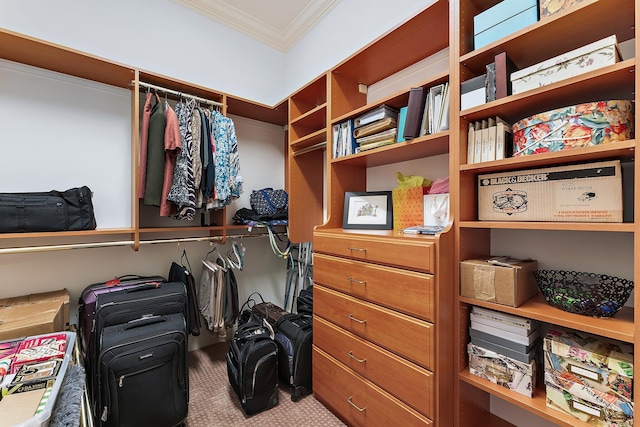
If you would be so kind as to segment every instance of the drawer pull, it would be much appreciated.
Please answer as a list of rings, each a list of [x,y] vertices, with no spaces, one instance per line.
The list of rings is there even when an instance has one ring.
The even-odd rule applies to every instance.
[[[366,249],[362,248],[352,247],[348,247],[348,250],[351,251],[357,251],[366,252]]]
[[[366,322],[366,320],[360,320],[352,316],[354,315],[350,314],[349,314],[348,318],[361,324],[367,323]]]
[[[348,355],[355,360],[360,363],[362,363],[366,362],[366,359],[362,359],[358,358],[353,355],[352,351],[350,351],[349,350]]]
[[[361,284],[366,285],[366,281],[357,280],[350,277],[349,276],[348,280],[353,283]]]
[[[358,407],[352,400],[352,396],[350,396],[347,400],[349,404],[353,406],[355,408],[360,412],[364,412],[366,409],[366,407],[362,408]]]

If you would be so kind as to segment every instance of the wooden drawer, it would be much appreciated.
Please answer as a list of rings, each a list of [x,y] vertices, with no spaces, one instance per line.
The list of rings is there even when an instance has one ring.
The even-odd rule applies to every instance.
[[[434,395],[435,377],[431,372],[399,357],[394,354],[368,342],[328,322],[317,316],[314,320],[313,340],[315,345],[343,364],[432,419],[434,418]]]
[[[435,332],[433,324],[357,299],[321,286],[314,286],[314,314],[324,318],[337,325],[359,336],[377,344],[428,369],[433,369],[433,359],[435,336]]]
[[[314,251],[394,266],[427,272],[433,272],[435,252],[435,242],[426,238],[408,238],[389,236],[381,237],[369,235],[363,235],[344,233],[324,233],[317,230],[314,234]]]
[[[349,426],[431,426],[434,422],[408,406],[378,387],[347,369],[326,353],[314,346],[313,357],[313,378],[314,394],[317,399],[339,415]]]
[[[434,322],[434,303],[435,297],[434,280],[432,275],[404,270],[325,255],[317,253],[314,257],[314,282],[333,288],[345,293],[415,316]]]

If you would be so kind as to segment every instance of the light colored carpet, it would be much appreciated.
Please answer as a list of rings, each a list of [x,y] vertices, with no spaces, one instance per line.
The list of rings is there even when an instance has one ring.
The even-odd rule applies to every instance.
[[[291,401],[289,388],[281,385],[279,395],[279,403],[275,407],[249,417],[245,415],[241,408],[239,400],[229,383],[226,368],[225,356],[228,348],[228,343],[220,343],[190,352],[189,368],[190,376],[190,398],[189,411],[186,423],[186,427],[237,427],[241,426],[318,427],[341,427],[345,425],[327,409],[311,395],[304,396],[296,402]]]

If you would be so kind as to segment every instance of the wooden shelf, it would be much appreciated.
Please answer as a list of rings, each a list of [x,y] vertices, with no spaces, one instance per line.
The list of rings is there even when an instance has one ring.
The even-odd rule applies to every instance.
[[[510,222],[488,221],[459,221],[460,228],[495,229],[543,230],[574,231],[599,232],[614,232],[633,233],[635,229],[635,223],[618,223],[574,222],[518,222],[514,221]]]
[[[469,173],[480,174],[514,170],[538,168],[548,166],[556,166],[560,164],[583,163],[593,161],[599,161],[605,159],[611,159],[632,160],[635,156],[635,139],[631,140],[621,141],[595,146],[579,148],[554,152],[542,153],[528,156],[514,157],[502,160],[479,163],[461,165],[459,170],[463,173]]]
[[[616,1],[613,7],[610,2],[597,0],[585,0],[567,11],[541,20],[506,37],[490,44],[469,52],[462,52],[459,60],[461,65],[476,74],[481,74],[485,72],[485,65],[492,62],[495,55],[504,51],[508,52],[510,58],[520,70],[524,68],[609,36],[615,33],[618,43],[634,38],[634,4],[634,0],[622,0]],[[602,20],[603,15],[608,18]],[[468,0],[473,3],[477,2],[473,0]]]
[[[402,142],[392,144],[352,155],[346,156],[331,160],[331,164],[337,164],[361,167],[370,167],[396,163],[413,159],[449,153],[449,131],[444,131],[433,135],[429,135]]]
[[[508,313],[570,328],[631,343],[634,343],[634,316],[632,307],[624,307],[611,318],[596,318],[567,312],[551,306],[546,302],[542,294],[538,294],[517,308],[482,301],[471,298],[460,297],[460,302],[484,307]]]
[[[531,115],[554,109],[586,102],[617,99],[634,99],[635,60],[627,60],[615,64],[558,82],[483,104],[460,112],[460,116],[469,121],[473,121],[484,118],[498,115],[510,123],[514,123]]]
[[[472,385],[504,400],[539,416],[560,426],[567,427],[587,427],[590,425],[560,411],[546,406],[544,385],[538,386],[532,398],[525,396],[472,374],[467,369],[459,373],[460,380]],[[493,424],[481,424],[484,425],[489,425],[493,426]]]

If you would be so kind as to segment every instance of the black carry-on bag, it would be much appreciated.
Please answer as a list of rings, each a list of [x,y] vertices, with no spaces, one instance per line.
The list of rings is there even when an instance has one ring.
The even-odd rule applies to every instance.
[[[279,379],[289,386],[291,390],[291,398],[295,403],[301,396],[312,393],[312,345],[313,341],[312,326],[312,316],[307,314],[297,314],[292,313],[281,316],[276,323],[275,334],[275,340],[278,346]]]
[[[171,427],[179,425],[185,420],[188,410],[188,350],[185,317],[179,313],[160,316],[145,316],[122,324],[105,327],[102,334],[97,367],[99,371],[96,398],[99,410],[94,418],[100,427]]]
[[[278,363],[277,346],[272,337],[272,329],[264,319],[256,313],[251,313],[248,309],[245,313],[248,317],[243,320],[247,321],[239,326],[231,342],[226,357],[227,371],[230,384],[238,396],[242,407],[247,416],[272,408],[278,404]]]

